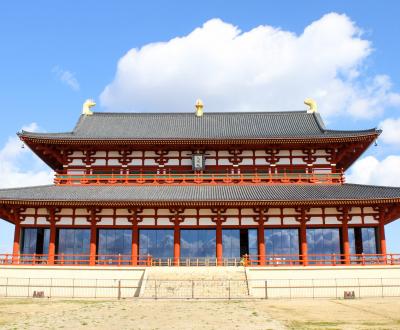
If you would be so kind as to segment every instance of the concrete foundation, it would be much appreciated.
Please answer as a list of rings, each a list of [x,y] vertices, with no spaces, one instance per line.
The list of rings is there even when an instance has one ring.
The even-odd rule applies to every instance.
[[[400,296],[400,266],[358,266],[348,267],[342,266],[326,267],[252,267],[246,268],[247,277],[249,285],[250,296],[261,298],[344,298],[346,292],[353,294],[355,298]]]
[[[31,297],[36,296],[70,298],[132,298],[136,297],[149,298],[180,298],[184,299],[217,298],[231,299],[240,298],[261,298],[266,299],[281,298],[285,299],[298,298],[342,298],[346,295],[351,298],[400,296],[400,266],[314,267],[154,267],[147,268],[119,267],[110,267],[0,266],[0,297]]]

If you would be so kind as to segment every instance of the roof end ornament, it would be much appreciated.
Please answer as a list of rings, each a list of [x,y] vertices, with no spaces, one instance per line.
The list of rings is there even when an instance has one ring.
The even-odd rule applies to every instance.
[[[200,99],[198,99],[195,104],[196,111],[195,113],[196,117],[202,117],[203,115],[204,104],[203,103]]]
[[[90,109],[96,105],[95,101],[92,99],[87,99],[83,104],[82,110],[82,114],[85,115],[90,116],[88,115],[93,115],[93,113]]]
[[[309,108],[307,111],[307,113],[316,113],[317,111],[317,105],[316,101],[310,98],[306,98],[304,101],[304,104],[310,107]]]

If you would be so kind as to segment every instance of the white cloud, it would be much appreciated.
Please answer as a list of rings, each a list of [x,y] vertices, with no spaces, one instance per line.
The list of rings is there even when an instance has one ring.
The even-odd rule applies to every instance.
[[[65,70],[59,67],[60,66],[55,66],[52,71],[55,75],[60,81],[68,86],[75,91],[77,91],[80,89],[80,85],[76,77],[75,78],[75,73],[68,71],[70,70]]]
[[[36,157],[27,147],[22,148],[22,143],[18,137],[9,137],[8,140],[0,150],[0,188],[8,187],[12,187],[38,185],[48,184],[52,182],[53,178],[53,172],[42,164],[44,163]],[[22,129],[33,132],[36,131],[38,127],[36,123],[33,123]]]
[[[104,90],[100,96],[102,105],[111,110],[124,111],[192,111],[195,99],[202,98],[208,111],[265,110],[300,109],[304,108],[303,99],[310,96],[317,100],[324,115],[340,115],[345,113],[358,118],[369,118],[382,112],[385,106],[400,104],[400,95],[392,92],[390,77],[383,75],[367,77],[363,65],[372,50],[370,42],[362,38],[360,29],[347,16],[331,13],[307,26],[301,35],[267,25],[259,26],[247,32],[242,32],[236,27],[217,19],[210,20],[186,36],[175,38],[166,42],[152,43],[141,48],[129,50],[119,61],[115,78]]]
[[[380,161],[373,156],[368,156],[357,161],[352,167],[350,173],[346,178],[348,183],[370,184],[374,185],[391,186],[400,186],[400,156],[395,155],[391,155]]]
[[[380,123],[379,126],[382,130],[383,131],[379,139],[385,143],[400,146],[400,118],[395,119],[393,118],[387,118]]]

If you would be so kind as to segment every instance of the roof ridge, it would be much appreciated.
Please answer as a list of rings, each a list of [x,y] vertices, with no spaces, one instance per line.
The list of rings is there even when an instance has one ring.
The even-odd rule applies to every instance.
[[[249,115],[256,114],[283,114],[281,115],[288,114],[308,114],[306,110],[286,110],[288,111],[282,110],[284,111],[215,111],[205,112],[203,116],[210,115],[232,115],[251,114]],[[93,112],[93,115],[97,116],[108,115],[118,116],[119,115],[123,116],[126,115],[141,115],[145,116],[154,115],[195,115],[195,111],[191,112]]]

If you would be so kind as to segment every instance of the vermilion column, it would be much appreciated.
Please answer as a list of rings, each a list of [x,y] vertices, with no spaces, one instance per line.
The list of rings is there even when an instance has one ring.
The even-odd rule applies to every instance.
[[[138,250],[139,232],[137,223],[134,223],[132,229],[132,236],[131,255],[131,263],[133,266],[137,266],[138,264]]]
[[[258,248],[259,260],[259,264],[260,266],[264,266],[265,264],[265,253],[266,255],[265,246],[264,226],[264,221],[260,220],[258,226]]]
[[[348,223],[347,219],[344,219],[342,222],[342,236],[343,246],[344,260],[346,265],[350,264],[350,247],[349,242],[348,227]]]
[[[379,235],[380,249],[380,253],[384,255],[388,254],[387,253],[386,247],[385,232],[384,225],[384,221],[383,217],[380,217],[379,227]]]
[[[179,223],[177,220],[174,225],[174,264],[175,266],[179,266],[180,262],[180,232]]]
[[[92,266],[94,266],[96,262],[96,246],[97,238],[96,221],[93,219],[92,218],[91,224],[91,228],[90,245],[90,249],[89,264]]]
[[[48,262],[50,265],[54,265],[55,261],[55,250],[56,232],[56,228],[54,212],[50,212],[50,236],[49,240],[48,257]]]
[[[308,264],[308,247],[307,242],[306,227],[306,223],[305,216],[302,215],[302,217],[300,225],[300,233],[301,249],[302,261],[304,266],[307,266]]]
[[[18,263],[19,256],[20,252],[20,237],[21,231],[19,215],[15,215],[15,226],[14,233],[13,250],[13,254],[12,263],[14,264]]]
[[[216,252],[217,264],[218,266],[222,266],[223,262],[223,254],[222,235],[222,223],[220,220],[216,222]]]

